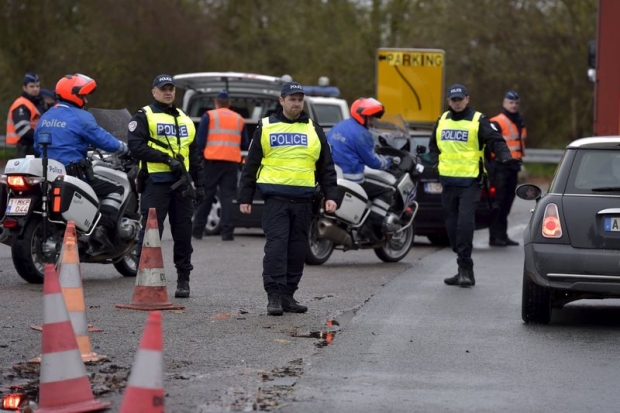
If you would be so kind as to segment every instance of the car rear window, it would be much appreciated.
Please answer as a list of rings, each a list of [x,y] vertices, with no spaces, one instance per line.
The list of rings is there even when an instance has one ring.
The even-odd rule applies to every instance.
[[[574,194],[588,194],[606,192],[620,192],[620,151],[616,150],[592,150],[583,149],[577,150],[568,179],[565,193]]]

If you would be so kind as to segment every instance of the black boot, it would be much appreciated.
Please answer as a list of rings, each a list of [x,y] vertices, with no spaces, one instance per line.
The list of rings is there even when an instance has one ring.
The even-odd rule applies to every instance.
[[[282,294],[281,296],[282,308],[284,312],[297,313],[304,313],[309,309],[305,306],[301,305],[294,299],[292,294]]]
[[[279,316],[283,315],[282,300],[281,294],[278,292],[268,293],[268,303],[267,307],[268,315]]]
[[[92,235],[92,239],[98,243],[99,247],[94,249],[91,253],[92,256],[103,254],[108,254],[114,251],[115,247],[113,243],[110,240],[107,233],[107,228],[103,225],[99,225],[94,231]]]
[[[175,292],[175,297],[180,298],[188,298],[190,295],[189,276],[189,272],[178,272],[177,283],[177,288]]]
[[[473,268],[468,270],[469,276],[471,280],[471,286],[475,286],[476,283],[475,280]]]
[[[447,278],[444,279],[444,283],[448,285],[459,285],[458,280],[458,274],[454,275],[454,276]]]
[[[457,277],[458,285],[461,287],[469,287],[473,285],[473,282],[470,276],[470,270],[465,268],[459,268],[458,271]]]

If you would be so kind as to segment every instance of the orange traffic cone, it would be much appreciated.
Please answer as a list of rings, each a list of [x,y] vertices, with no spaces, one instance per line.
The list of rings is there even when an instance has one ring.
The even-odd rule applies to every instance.
[[[68,223],[65,233],[61,254],[60,270],[58,274],[63,296],[82,358],[83,362],[98,362],[109,359],[104,355],[99,355],[92,351],[88,330],[86,318],[82,279],[79,263],[79,255],[76,240],[76,232],[74,223],[72,221]],[[31,363],[37,363],[41,361],[41,356],[28,361]]]
[[[77,242],[77,236],[74,222],[70,221],[67,226],[65,233],[61,258],[59,274],[59,279],[63,295],[78,344],[81,355],[84,362],[98,362],[109,358],[103,355],[98,355],[92,351],[88,330],[84,297]]]
[[[79,336],[76,319],[85,322],[85,307],[82,280],[83,279],[79,265],[79,253],[77,247],[77,235],[74,221],[69,221],[65,230],[62,248],[60,253],[59,278],[65,302],[77,336]],[[91,324],[87,324],[87,328],[88,332],[102,332],[104,329],[96,328]],[[69,240],[72,244],[70,248],[69,256],[67,258],[67,244]],[[42,326],[33,325],[31,328],[38,331],[42,330]],[[63,271],[63,264],[71,268]],[[80,350],[84,350],[79,338]],[[66,285],[67,283],[76,285],[73,287]],[[85,360],[83,361],[99,361],[97,360]],[[85,352],[81,351],[84,357]],[[67,274],[67,273],[69,273],[69,280]]]
[[[133,296],[131,304],[116,304],[117,308],[141,310],[169,310],[184,309],[185,307],[181,305],[175,305],[168,301],[168,297],[163,259],[161,249],[161,243],[155,208],[150,208],[146,226]]]
[[[39,398],[39,408],[36,412],[47,413],[51,412],[74,413],[95,411],[108,408],[111,403],[100,401],[94,398],[84,365],[81,359],[77,343],[61,291],[58,275],[52,264],[45,264],[44,279],[44,320],[42,338],[42,357],[40,373]]]
[[[163,348],[162,325],[162,311],[151,311],[149,315],[129,378],[128,383],[119,413],[130,413],[134,412],[149,413],[164,413],[163,366]]]

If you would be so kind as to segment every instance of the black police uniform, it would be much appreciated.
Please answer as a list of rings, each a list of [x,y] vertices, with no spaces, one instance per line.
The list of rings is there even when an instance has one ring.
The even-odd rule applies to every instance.
[[[268,195],[263,191],[265,203],[262,219],[262,225],[266,238],[265,253],[263,261],[263,274],[264,288],[268,295],[272,293],[282,294],[282,306],[286,309],[286,297],[292,298],[293,293],[297,290],[303,272],[306,250],[308,246],[308,233],[312,218],[312,207],[313,193],[301,194],[300,187],[277,185],[277,189],[271,189]],[[251,204],[255,193],[257,176],[263,155],[263,150],[261,142],[262,127],[260,123],[255,132],[241,177],[238,198],[239,204]],[[318,124],[313,125],[321,144],[320,154],[316,164],[315,175],[327,200],[337,200],[337,177],[329,146],[322,128]],[[287,123],[312,122],[304,111],[296,120],[287,119],[280,108],[275,114],[270,116],[270,123],[282,122]]]
[[[509,165],[503,165],[497,157],[491,162],[492,168],[490,174],[496,190],[495,200],[498,206],[497,214],[491,223],[489,229],[489,241],[490,245],[518,245],[518,242],[512,240],[507,236],[508,220],[508,216],[515,198],[515,191],[518,184],[518,176],[521,166],[517,164]],[[512,113],[503,108],[502,113],[508,117],[517,127],[518,132],[520,137],[525,125],[523,119],[519,113]],[[501,128],[498,123],[492,122],[495,127],[501,132]],[[521,144],[521,153],[523,147]]]
[[[442,198],[442,204],[447,232],[452,249],[457,255],[457,263],[460,271],[464,270],[468,272],[473,284],[475,284],[473,269],[473,261],[471,257],[473,248],[473,238],[475,227],[475,213],[480,196],[483,177],[482,169],[477,178],[468,178],[440,176],[440,181],[443,185]],[[478,139],[481,150],[486,144],[502,162],[512,159],[503,137],[491,124],[486,116],[482,115],[479,120]],[[437,164],[440,151],[437,144],[436,137],[438,121],[433,128],[429,145],[429,149],[432,164]],[[468,106],[462,112],[456,112],[449,108],[448,118],[455,121],[464,120],[472,120],[476,112]],[[449,279],[445,279],[446,283],[450,284]]]
[[[142,217],[142,228],[138,246],[142,245],[149,208],[156,208],[160,237],[164,228],[164,219],[168,216],[174,243],[173,252],[173,258],[179,278],[186,278],[189,282],[189,274],[193,267],[191,263],[191,257],[193,250],[191,242],[192,224],[192,219],[194,207],[192,201],[182,193],[188,188],[185,183],[171,191],[171,186],[181,178],[180,174],[171,172],[151,174],[145,182],[143,190],[140,196],[140,206]],[[169,155],[148,145],[150,134],[147,119],[145,112],[141,109],[132,117],[131,122],[137,122],[129,129],[128,140],[128,145],[133,157],[141,161],[142,168],[147,169],[143,162],[165,163]],[[197,188],[204,187],[202,168],[202,158],[194,139],[189,148],[190,167],[189,172]],[[174,116],[178,116],[178,110],[163,103],[156,101],[150,105],[154,113],[164,113]],[[176,137],[171,137],[171,142],[176,141]]]

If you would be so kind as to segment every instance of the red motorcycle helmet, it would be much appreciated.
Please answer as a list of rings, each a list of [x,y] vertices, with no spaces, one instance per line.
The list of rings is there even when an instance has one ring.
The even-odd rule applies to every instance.
[[[381,118],[384,114],[385,110],[384,106],[377,100],[373,98],[360,98],[353,102],[350,111],[351,115],[356,121],[362,125],[366,126],[366,122],[369,117]]]
[[[97,86],[95,81],[91,78],[82,74],[77,73],[66,75],[58,81],[56,86],[55,91],[59,99],[77,104],[81,108],[86,104],[84,97],[95,92]]]

